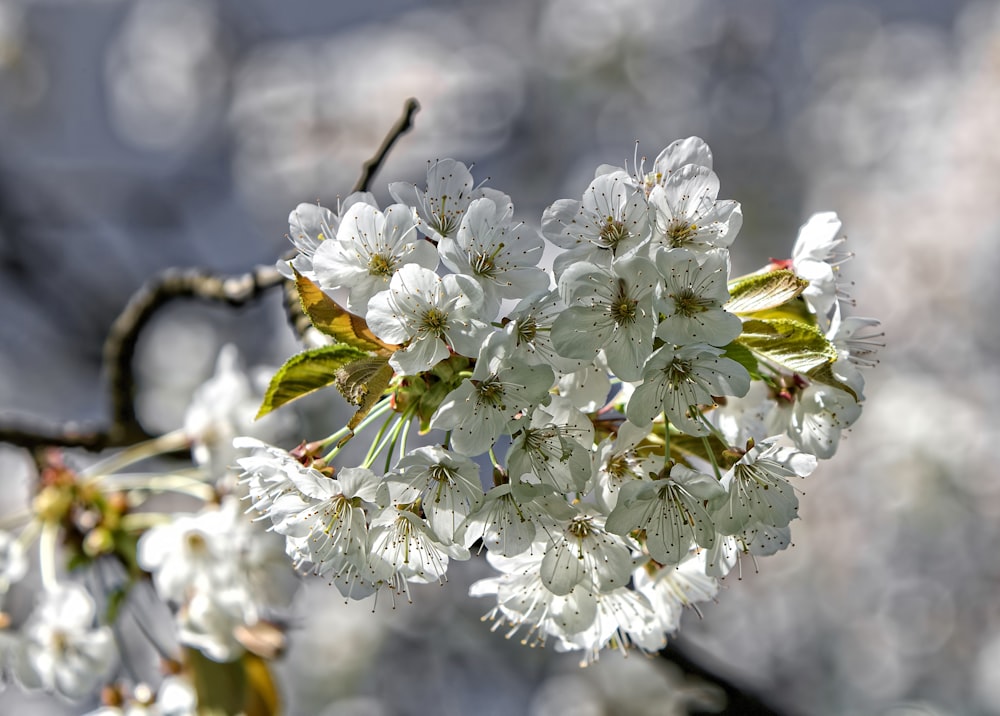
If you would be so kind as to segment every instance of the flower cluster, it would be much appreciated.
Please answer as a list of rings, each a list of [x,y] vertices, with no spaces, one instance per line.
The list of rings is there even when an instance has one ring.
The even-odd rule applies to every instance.
[[[344,430],[291,452],[245,437],[235,444],[254,453],[239,460],[252,508],[284,539],[287,553],[298,567],[328,577],[349,598],[381,591],[409,595],[411,584],[444,581],[449,563],[485,549],[498,576],[473,584],[472,595],[491,598],[494,624],[593,658],[606,645],[657,650],[678,626],[682,607],[715,597],[719,581],[745,555],[765,555],[786,546],[798,506],[795,483],[836,451],[840,436],[860,415],[864,383],[858,365],[873,364],[877,321],[842,316],[840,224],[834,214],[817,214],[803,226],[788,261],[776,261],[754,274],[731,278],[729,252],[743,221],[738,202],[721,199],[708,145],[692,136],[662,150],[649,169],[601,166],[580,198],[558,200],[543,213],[539,230],[515,219],[510,196],[475,183],[468,167],[450,158],[430,163],[425,186],[389,184],[394,203],[382,209],[369,193],[349,195],[335,211],[303,203],[290,216],[291,237],[299,254],[281,269],[295,281],[312,324],[331,341],[291,359],[273,378],[260,414],[323,386],[334,385],[358,411]],[[336,459],[347,442],[370,428],[376,434],[361,464],[340,465]],[[420,427],[420,447],[407,448],[413,425]]]

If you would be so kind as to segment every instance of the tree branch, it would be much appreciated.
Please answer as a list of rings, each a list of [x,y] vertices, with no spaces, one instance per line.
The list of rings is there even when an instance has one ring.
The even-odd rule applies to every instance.
[[[387,134],[381,145],[373,157],[364,163],[362,173],[351,192],[367,191],[371,181],[384,162],[390,150],[397,140],[411,128],[413,117],[420,107],[418,101],[414,98],[408,98],[404,105],[403,113]]]
[[[256,298],[267,289],[281,285],[284,289],[284,301],[289,323],[300,339],[311,324],[301,310],[294,282],[286,279],[273,267],[259,267],[252,272],[235,276],[219,276],[201,269],[169,269],[150,280],[133,296],[111,327],[104,345],[103,358],[108,378],[111,424],[107,428],[91,427],[70,422],[50,426],[35,418],[20,416],[0,417],[0,441],[32,449],[45,446],[82,448],[93,451],[130,445],[152,437],[138,422],[134,402],[136,389],[133,363],[140,333],[155,313],[165,304],[177,298],[193,298],[239,306]],[[412,97],[405,102],[401,116],[389,131],[375,154],[365,163],[353,191],[366,191],[396,141],[413,126],[413,117],[419,109],[419,103]],[[294,251],[285,258],[294,258]]]
[[[0,441],[28,448],[45,446],[78,447],[94,451],[133,444],[152,437],[139,423],[135,411],[135,380],[133,362],[140,333],[155,313],[165,304],[177,298],[194,298],[240,306],[256,298],[267,289],[280,285],[285,279],[272,267],[259,267],[252,272],[235,276],[217,276],[201,269],[169,269],[150,280],[133,296],[111,327],[104,345],[104,364],[107,371],[111,418],[111,424],[106,428],[88,428],[71,423],[49,426],[36,419],[15,417],[0,421]]]

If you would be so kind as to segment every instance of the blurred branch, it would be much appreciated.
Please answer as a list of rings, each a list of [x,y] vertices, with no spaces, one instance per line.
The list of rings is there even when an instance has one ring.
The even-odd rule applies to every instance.
[[[676,665],[688,675],[697,677],[723,691],[726,705],[722,712],[712,711],[706,713],[715,713],[730,714],[734,716],[789,716],[789,712],[777,709],[765,703],[755,695],[733,683],[709,655],[684,640],[679,643],[675,640],[659,652],[660,656]],[[691,711],[695,714],[707,712]]]
[[[177,298],[194,298],[240,306],[254,299],[267,289],[280,285],[285,279],[272,267],[258,267],[253,272],[231,277],[218,276],[201,269],[168,269],[141,288],[129,301],[125,308],[112,325],[104,345],[104,361],[107,368],[111,401],[112,424],[111,437],[133,441],[150,437],[138,423],[135,412],[135,386],[133,363],[139,335],[152,316],[165,304]]]
[[[106,428],[87,429],[72,423],[50,426],[41,425],[39,421],[24,418],[0,419],[0,441],[29,448],[45,446],[79,447],[94,451],[133,444],[152,437],[139,423],[135,411],[135,379],[133,365],[139,335],[152,317],[163,305],[177,298],[193,298],[239,306],[257,298],[265,290],[280,285],[285,279],[272,267],[259,267],[253,271],[239,276],[218,276],[201,269],[169,269],[153,278],[135,293],[111,327],[104,345],[104,363],[107,371],[112,425]]]
[[[219,276],[201,269],[170,269],[153,278],[135,293],[111,327],[104,345],[103,357],[108,376],[111,422],[108,428],[90,428],[73,423],[46,425],[36,419],[21,417],[0,417],[0,441],[28,448],[49,447],[78,447],[94,451],[130,445],[152,437],[139,423],[135,410],[135,378],[133,366],[139,335],[152,317],[163,305],[177,298],[193,298],[239,306],[254,299],[267,289],[282,285],[289,323],[301,339],[310,324],[301,309],[294,282],[286,279],[273,267],[259,267],[252,272],[236,276]],[[366,191],[372,179],[381,167],[395,142],[412,127],[419,103],[412,97],[405,102],[402,115],[393,126],[372,158],[365,162],[353,191]]]

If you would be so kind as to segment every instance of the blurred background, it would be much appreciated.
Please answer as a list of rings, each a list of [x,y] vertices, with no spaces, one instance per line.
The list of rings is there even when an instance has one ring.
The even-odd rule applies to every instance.
[[[1000,444],[1000,323],[1000,5],[976,0],[740,0],[446,0],[367,3],[247,0],[0,0],[0,416],[29,415],[49,422],[107,420],[100,351],[109,327],[132,293],[154,273],[174,265],[236,273],[273,261],[287,249],[287,214],[302,200],[336,206],[412,95],[422,104],[414,129],[399,142],[373,186],[384,203],[389,180],[422,182],[427,160],[449,156],[474,164],[475,176],[512,195],[519,218],[536,224],[545,205],[582,194],[597,165],[654,156],[670,141],[696,133],[711,145],[724,197],[741,201],[746,222],[732,250],[737,273],[789,255],[797,228],[814,210],[838,211],[856,259],[844,267],[859,314],[881,317],[888,337],[879,367],[868,373],[867,408],[836,454],[805,483],[792,548],[728,578],[717,602],[687,615],[678,640],[685,652],[784,714],[903,716],[1000,714],[1000,470],[993,450]],[[416,590],[414,605],[344,605],[333,587],[313,582],[299,594],[290,651],[277,668],[289,713],[358,716],[408,714],[655,715],[718,707],[720,694],[661,660],[609,654],[583,672],[572,657],[520,646],[478,622],[487,607],[465,597],[467,585],[487,568],[474,562],[454,568],[448,586]],[[179,301],[159,313],[138,344],[139,416],[151,432],[177,428],[193,389],[211,373],[220,346],[236,341],[248,364],[279,364],[297,349],[275,292],[242,311]],[[5,507],[24,500],[30,477],[23,451],[1,447]],[[2,712],[76,713],[88,709],[24,695],[15,687],[0,694]],[[330,416],[341,408],[313,402],[310,411]]]

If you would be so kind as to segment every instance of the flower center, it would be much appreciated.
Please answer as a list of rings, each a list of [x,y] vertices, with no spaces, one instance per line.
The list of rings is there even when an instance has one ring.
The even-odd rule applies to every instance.
[[[586,538],[593,534],[594,530],[591,516],[580,516],[574,518],[567,527],[567,533],[581,540]]]
[[[517,344],[519,345],[527,343],[532,343],[535,339],[538,332],[538,325],[536,319],[532,317],[517,322],[516,332]]]
[[[504,386],[502,382],[497,375],[492,375],[477,384],[474,380],[473,383],[476,387],[478,395],[479,403],[503,409]]]
[[[452,469],[442,464],[436,464],[430,468],[429,473],[431,478],[436,481],[442,483],[450,483],[452,480]]]
[[[618,325],[629,324],[633,323],[636,319],[638,312],[637,307],[638,301],[630,297],[624,279],[619,279],[617,292],[611,303],[610,312],[612,317]]]
[[[690,242],[698,229],[697,225],[674,219],[668,226],[666,232],[667,243],[672,247],[676,248],[681,247]]]
[[[698,295],[690,288],[685,288],[675,293],[669,295],[675,301],[676,314],[689,317],[708,310],[713,306],[713,301],[702,297]]]
[[[423,314],[422,318],[421,331],[439,337],[443,334],[448,325],[448,314],[437,308],[430,308]]]
[[[373,254],[369,260],[368,269],[369,274],[373,276],[388,277],[394,273],[398,262],[396,258],[390,255],[378,254]]]
[[[612,216],[607,216],[602,224],[599,238],[599,242],[602,247],[611,249],[613,253],[617,249],[618,244],[629,237],[629,232],[622,221]]]
[[[471,257],[471,267],[475,275],[487,278],[494,278],[497,272],[496,259],[505,246],[501,241],[496,247],[494,251],[490,254],[483,252]]]

